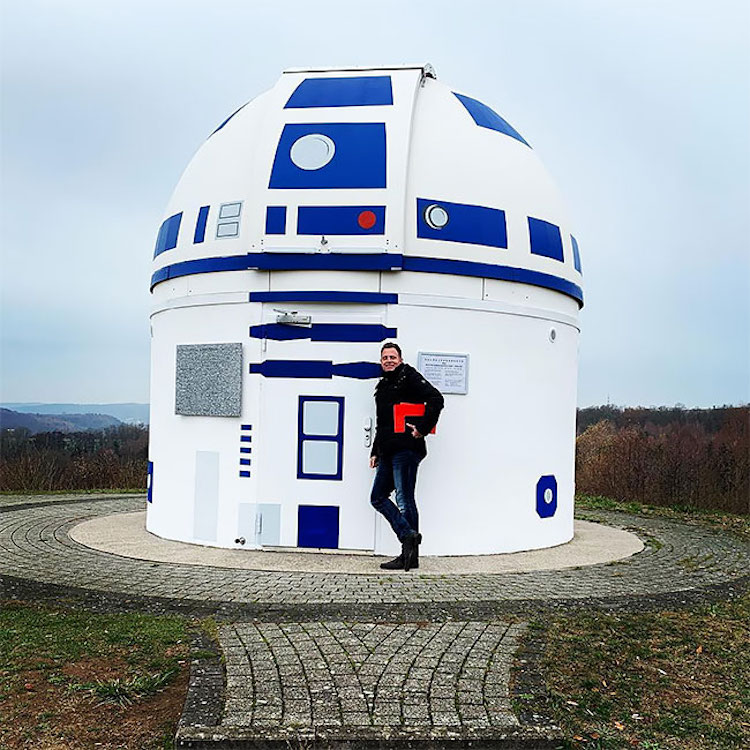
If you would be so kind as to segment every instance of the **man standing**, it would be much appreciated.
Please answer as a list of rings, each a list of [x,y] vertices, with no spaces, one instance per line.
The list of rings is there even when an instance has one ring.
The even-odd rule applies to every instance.
[[[370,459],[370,468],[377,468],[371,494],[371,505],[386,518],[402,545],[402,553],[394,559],[381,564],[381,568],[390,570],[418,568],[418,547],[422,538],[418,530],[418,514],[414,493],[419,463],[426,455],[425,437],[435,426],[444,404],[443,395],[415,369],[403,362],[400,346],[387,341],[381,348],[381,365],[383,374],[375,389],[376,415],[376,432]],[[404,431],[397,431],[394,422],[394,407],[398,404],[424,404],[424,416],[407,418]],[[396,504],[389,497],[395,488]]]

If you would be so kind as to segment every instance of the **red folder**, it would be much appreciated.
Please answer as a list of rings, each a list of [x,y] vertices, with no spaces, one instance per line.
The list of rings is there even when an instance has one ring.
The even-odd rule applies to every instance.
[[[394,432],[398,433],[402,432],[406,432],[406,417],[424,416],[425,412],[425,404],[421,403],[399,403],[394,405]],[[434,426],[429,434],[435,434],[436,430]]]

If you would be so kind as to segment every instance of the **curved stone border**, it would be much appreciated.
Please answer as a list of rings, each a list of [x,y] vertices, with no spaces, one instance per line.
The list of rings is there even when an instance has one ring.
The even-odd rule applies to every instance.
[[[655,606],[674,606],[738,594],[748,589],[750,545],[746,540],[711,529],[662,518],[645,518],[625,514],[597,512],[588,516],[636,533],[648,542],[644,552],[616,563],[563,570],[497,574],[425,575],[417,571],[390,575],[353,575],[333,570],[326,573],[285,573],[201,567],[123,558],[85,548],[70,539],[69,530],[87,517],[142,509],[142,500],[127,498],[10,509],[0,514],[0,568],[5,596],[20,596],[33,591],[36,595],[73,596],[88,601],[91,606],[130,606],[149,609],[241,616],[261,614],[264,618],[297,619],[345,616],[370,617],[419,616],[427,610],[434,616],[475,618],[500,614],[581,605],[630,609]]]
[[[379,563],[388,558],[368,554],[320,553],[301,551],[264,551],[210,547],[163,539],[145,531],[145,511],[97,516],[72,527],[68,535],[75,541],[94,550],[134,559],[212,567],[272,572],[327,573],[333,568],[339,573],[386,576],[394,573],[379,569]],[[575,521],[575,538],[566,544],[544,549],[493,555],[424,557],[420,559],[419,575],[526,572],[570,568],[611,562],[629,557],[642,551],[645,545],[635,534],[601,524],[584,521]]]

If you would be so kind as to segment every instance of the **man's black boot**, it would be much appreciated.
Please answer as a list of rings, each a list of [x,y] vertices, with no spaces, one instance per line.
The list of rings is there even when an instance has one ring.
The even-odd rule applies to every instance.
[[[380,568],[387,570],[400,570],[404,569],[404,557],[403,553],[397,557],[389,561],[380,564]]]
[[[408,571],[412,569],[418,569],[419,565],[418,549],[422,538],[420,533],[414,532],[409,538],[403,542],[402,548],[402,552],[404,564],[404,570]]]

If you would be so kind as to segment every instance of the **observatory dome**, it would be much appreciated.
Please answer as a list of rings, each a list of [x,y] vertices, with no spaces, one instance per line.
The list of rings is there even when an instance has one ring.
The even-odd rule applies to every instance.
[[[420,272],[424,289],[441,295],[440,274],[486,279],[484,298],[527,300],[530,292],[490,283],[497,279],[560,292],[574,301],[573,310],[582,303],[580,258],[559,194],[531,146],[509,123],[485,104],[438,81],[430,66],[369,70],[288,70],[273,88],[243,106],[223,122],[199,149],[173,193],[156,245],[152,284],[158,300],[196,288],[238,288],[237,280],[200,282],[198,275],[240,270],[307,269],[343,267],[339,270],[396,270]],[[241,289],[252,289],[251,273],[238,284]],[[357,252],[361,258],[335,256]],[[323,260],[309,254],[334,256]],[[174,279],[192,277],[178,285]]]
[[[151,281],[153,299],[148,530],[163,537],[220,547],[344,549],[389,554],[399,551],[394,535],[368,502],[372,475],[368,462],[375,426],[373,387],[382,373],[378,361],[382,342],[398,340],[405,358],[441,390],[446,402],[435,434],[426,438],[430,457],[418,475],[423,555],[484,554],[552,546],[572,539],[578,322],[582,299],[580,254],[557,191],[528,141],[491,107],[438,81],[430,65],[372,68],[287,70],[273,88],[233,112],[203,143],[185,171],[170,200],[156,240]]]

